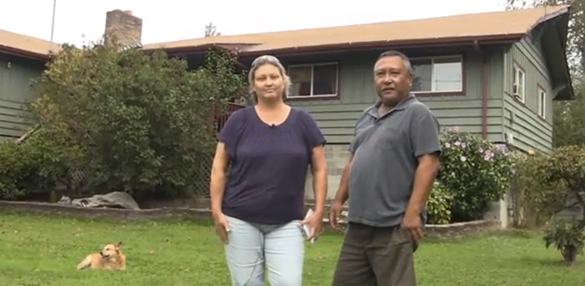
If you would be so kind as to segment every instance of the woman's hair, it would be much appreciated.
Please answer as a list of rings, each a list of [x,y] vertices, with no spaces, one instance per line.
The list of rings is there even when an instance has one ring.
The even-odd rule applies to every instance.
[[[267,64],[275,66],[278,69],[283,81],[284,90],[282,96],[283,100],[287,98],[289,93],[290,81],[288,76],[284,67],[276,57],[269,55],[263,55],[256,58],[252,63],[248,76],[250,92],[255,102],[258,102],[258,97],[254,90],[254,84],[255,74],[258,68],[262,66]]]

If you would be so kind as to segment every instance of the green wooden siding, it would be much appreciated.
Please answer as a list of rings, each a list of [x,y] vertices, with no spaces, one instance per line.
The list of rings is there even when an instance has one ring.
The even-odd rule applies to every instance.
[[[353,56],[339,59],[340,100],[334,100],[328,99],[304,101],[290,101],[292,105],[307,110],[315,119],[329,143],[347,144],[352,141],[355,121],[363,110],[375,102],[377,98],[374,88],[373,79],[373,66],[377,56],[365,52],[363,56]],[[473,52],[466,52],[465,57],[466,83],[466,96],[434,96],[420,97],[421,101],[425,102],[437,117],[443,128],[458,126],[461,130],[481,134],[482,114],[480,57]],[[503,119],[502,84],[503,51],[496,52],[496,56],[490,57],[487,69],[490,79],[488,107],[488,140],[500,142],[504,140],[502,132],[504,124]]]
[[[543,152],[549,152],[552,148],[552,143],[553,97],[553,93],[549,76],[549,72],[546,64],[540,40],[535,40],[532,36],[528,36],[521,41],[511,46],[511,47],[504,57],[504,64],[505,66],[503,75],[504,85],[504,95],[503,99],[504,109],[504,128],[505,132],[513,134],[514,140],[513,145],[525,150],[531,148]],[[525,102],[521,103],[512,96],[512,90],[513,80],[512,75],[514,64],[519,65],[525,72]],[[546,105],[545,120],[538,115],[538,87],[539,85],[544,89],[547,95]]]
[[[30,84],[32,79],[40,76],[44,68],[43,63],[36,62],[20,58],[6,56],[0,55],[0,137],[9,138],[18,137],[25,133],[29,126],[27,120],[26,103],[36,98],[36,93],[31,89]]]

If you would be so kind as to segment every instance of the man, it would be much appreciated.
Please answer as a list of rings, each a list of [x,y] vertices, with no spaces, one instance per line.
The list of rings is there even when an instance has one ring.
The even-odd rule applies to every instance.
[[[350,148],[351,157],[342,175],[339,189],[331,209],[330,219],[332,226],[336,227],[344,203],[349,197],[348,227],[335,272],[333,282],[333,286],[416,286],[413,255],[422,237],[422,228],[424,221],[425,206],[439,168],[439,156],[441,149],[439,138],[439,124],[429,109],[410,93],[413,81],[412,69],[408,57],[397,51],[388,51],[380,55],[374,67],[374,78],[379,101],[367,109],[357,121],[355,129],[355,137]]]

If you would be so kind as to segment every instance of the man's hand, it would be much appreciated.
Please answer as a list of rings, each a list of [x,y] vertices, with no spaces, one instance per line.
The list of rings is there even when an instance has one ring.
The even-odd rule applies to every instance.
[[[323,212],[314,212],[313,214],[301,222],[301,226],[307,225],[309,227],[310,231],[309,235],[308,235],[307,239],[312,241],[317,240],[320,235],[322,231]]]
[[[339,227],[339,222],[343,208],[343,204],[337,200],[332,203],[330,210],[330,215],[329,220],[330,224],[333,229],[338,229]]]
[[[422,221],[419,212],[407,210],[403,219],[402,226],[408,233],[415,244],[419,243],[423,236],[422,229]]]

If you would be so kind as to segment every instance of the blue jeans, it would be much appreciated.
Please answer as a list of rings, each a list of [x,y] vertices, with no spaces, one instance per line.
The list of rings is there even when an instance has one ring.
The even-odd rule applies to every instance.
[[[304,238],[299,219],[283,225],[268,225],[249,223],[226,215],[230,230],[228,236],[229,242],[225,247],[227,263],[232,279],[233,286],[264,286],[264,268],[267,267],[270,285],[277,286],[301,286],[304,255]]]

